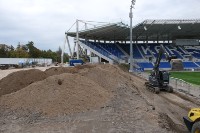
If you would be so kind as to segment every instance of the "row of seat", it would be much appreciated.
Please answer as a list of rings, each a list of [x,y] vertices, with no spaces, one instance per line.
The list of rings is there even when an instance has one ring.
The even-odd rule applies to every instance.
[[[112,56],[114,56],[118,58],[119,59],[123,59],[121,58],[125,57],[125,54],[114,44],[103,43],[97,42],[86,41],[80,40],[81,42],[90,47],[96,51],[109,58]]]
[[[200,66],[200,62],[183,62],[183,65],[184,69],[199,68]],[[140,62],[138,63],[137,63],[139,67],[144,68],[153,68],[153,64],[150,62]],[[168,62],[161,62],[159,68],[171,68],[171,64]]]
[[[122,58],[126,56],[124,55],[129,55],[130,51],[130,44],[124,44],[116,43],[118,44],[108,43],[95,42],[87,41],[80,41],[82,42],[90,47],[96,51],[109,58],[112,59],[114,59],[110,57],[114,56],[118,58],[119,59],[124,59]],[[134,59],[145,59],[145,57],[151,57],[156,58],[159,51],[160,44],[134,44],[133,47],[133,55]],[[185,56],[189,55],[190,53],[190,56],[193,55],[197,58],[200,59],[200,47],[196,46],[178,46],[174,47],[170,44],[163,44],[164,48],[165,47],[169,54],[174,55],[175,55],[180,59],[181,59]],[[200,62],[183,62],[184,69],[185,68],[196,68],[200,67]],[[138,66],[142,68],[153,68],[153,64],[150,62],[141,62],[137,64],[139,65]],[[167,62],[161,62],[160,64],[160,68],[171,68],[171,64]],[[194,49],[195,47],[195,51]]]
[[[124,54],[120,49],[120,48],[124,51],[129,55],[130,51],[130,44],[118,44],[118,47],[116,44],[110,43],[91,42],[87,41],[87,43],[93,45],[92,47],[94,47],[99,50],[100,50],[109,54],[111,54],[121,59],[125,56],[125,52]],[[200,46],[179,46],[173,47],[172,44],[162,44],[170,55],[174,55],[178,57],[180,59],[182,59],[188,56],[192,56],[198,59],[200,59]],[[161,44],[157,44],[153,43],[155,44],[134,44],[133,47],[133,57],[136,59],[143,59],[147,57],[151,57],[156,58],[158,54],[159,50]],[[163,57],[164,59],[164,56]]]
[[[200,59],[200,46],[172,46],[172,44],[162,44],[170,55],[174,55],[178,57],[180,59],[182,59],[189,56],[192,56],[198,59]],[[157,57],[158,52],[161,44],[157,44],[154,43],[150,44],[134,44],[133,47],[133,54],[134,58],[139,59],[141,59],[147,57]],[[120,44],[119,46],[125,51],[129,54],[130,52],[130,44]]]
[[[105,56],[109,58],[110,58],[110,53],[107,51],[106,51],[103,49],[98,45],[97,46],[95,42],[92,42],[80,40],[80,41],[91,48]]]

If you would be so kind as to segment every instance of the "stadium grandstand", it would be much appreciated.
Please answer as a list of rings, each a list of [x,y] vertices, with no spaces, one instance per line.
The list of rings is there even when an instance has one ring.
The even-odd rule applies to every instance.
[[[146,20],[134,26],[132,30],[133,34],[133,50],[134,68],[138,69],[151,70],[156,59],[159,49],[160,45],[162,44],[170,55],[174,55],[178,57],[182,62],[184,69],[200,69],[200,46],[199,42],[200,36],[200,19],[194,20]],[[100,61],[106,61],[110,63],[129,63],[130,47],[130,27],[125,24],[121,22],[119,23],[111,23],[105,24],[91,28],[87,28],[79,31],[77,27],[77,32],[66,32],[66,38],[70,37],[74,37],[75,44],[74,48],[78,46],[77,57],[78,59],[81,52],[80,49],[81,48],[85,49],[100,59]],[[160,65],[160,68],[165,69],[171,69],[172,65],[163,58]],[[72,53],[71,48],[70,49],[70,53]]]

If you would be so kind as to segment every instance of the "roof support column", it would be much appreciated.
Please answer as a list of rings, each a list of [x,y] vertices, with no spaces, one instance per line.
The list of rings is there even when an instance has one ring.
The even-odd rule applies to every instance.
[[[76,37],[77,51],[77,59],[79,59],[79,46],[80,48],[79,43],[79,23],[78,22],[80,21],[76,20]]]
[[[75,38],[74,39],[74,45],[73,49],[72,58],[76,58],[74,57],[75,55],[75,51],[77,42]]]
[[[159,42],[159,35],[157,35],[157,45]]]
[[[85,57],[87,57],[87,50],[88,49],[84,48]],[[86,22],[85,24],[85,30],[87,30],[88,29],[87,24]],[[88,40],[86,36],[85,39],[86,44]]]
[[[114,30],[114,44],[116,44],[115,32]]]
[[[170,40],[169,39],[169,34],[168,37],[168,45],[169,43]]]
[[[138,36],[136,36],[135,44],[138,44]]]
[[[146,44],[148,44],[148,36],[146,36]]]
[[[67,33],[65,33],[67,42],[69,48],[70,56],[72,57],[73,56],[72,53],[71,47],[69,41],[69,39]]]

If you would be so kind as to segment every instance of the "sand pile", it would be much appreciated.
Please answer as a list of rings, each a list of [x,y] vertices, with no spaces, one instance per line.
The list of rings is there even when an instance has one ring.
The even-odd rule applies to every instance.
[[[87,65],[82,65],[74,67],[53,67],[49,69],[48,69],[44,72],[47,76],[58,75],[64,73],[78,73],[78,72],[80,69],[91,68],[95,67],[97,65],[91,65],[93,64],[89,65],[91,64]]]
[[[41,71],[36,69],[34,69],[30,70],[20,71],[12,73],[5,77],[1,80],[0,81],[0,96],[14,92],[15,92],[35,82],[35,81],[39,81],[44,79],[46,78],[46,74],[45,73]]]
[[[117,88],[123,85],[123,86],[125,85],[131,87],[131,84],[129,80],[128,79],[132,78],[124,72],[119,68],[119,67],[107,64],[105,65],[99,65],[91,69],[84,69],[79,71],[80,74],[87,78],[92,80],[102,87],[108,90],[109,91],[113,91]]]
[[[80,66],[73,68],[52,68],[36,76],[42,80],[31,84],[30,83],[34,81],[33,80],[25,82],[29,83],[30,85],[14,93],[2,96],[0,99],[0,105],[5,106],[13,110],[18,109],[29,110],[33,111],[40,112],[47,115],[58,115],[74,113],[102,107],[108,102],[115,93],[115,90],[119,87],[132,87],[132,82],[128,81],[131,78],[116,66],[108,65],[86,65],[84,66]],[[25,75],[26,79],[33,79],[33,76],[27,77]],[[45,76],[49,78],[44,79]],[[34,72],[40,72],[39,70]],[[48,75],[53,75],[48,77]],[[21,80],[25,81],[25,79]]]
[[[89,68],[87,69],[95,67],[95,65],[82,65],[84,66],[70,67],[55,67],[48,69],[44,72],[36,69],[22,71],[18,71],[10,74],[6,77],[5,77],[1,80],[0,81],[0,96],[7,94],[9,94],[17,91],[37,81],[43,80],[44,79],[50,76],[57,75],[64,73],[78,73],[78,72],[80,69]]]
[[[53,67],[49,69],[48,69],[44,72],[47,76],[58,75],[64,73],[77,73],[78,71],[79,70],[73,67]]]
[[[29,86],[14,93],[7,95],[2,96],[0,100],[0,105],[6,106],[12,109],[22,109],[40,112],[47,115],[57,115],[68,114],[78,112],[85,111],[90,109],[99,108],[108,100],[110,96],[108,92],[103,88],[96,83],[89,79],[85,77],[81,76],[77,74],[60,74],[62,75],[57,75],[49,77],[45,80],[34,83]]]
[[[179,71],[184,69],[183,65],[182,60],[178,59],[174,59],[171,61],[172,63],[171,62],[172,66],[172,70]]]

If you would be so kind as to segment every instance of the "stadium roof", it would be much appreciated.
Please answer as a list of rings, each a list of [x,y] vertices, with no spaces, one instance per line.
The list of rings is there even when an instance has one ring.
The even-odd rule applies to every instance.
[[[163,41],[179,39],[200,39],[200,19],[197,19],[193,20],[146,20],[140,23],[133,27],[133,40],[144,41],[148,40],[149,41]],[[108,24],[101,26],[85,30],[79,31],[79,37],[83,39],[101,40],[114,41],[129,41],[130,35],[129,36],[130,31],[130,27],[122,23],[110,23],[112,24]],[[74,37],[76,36],[76,32],[67,32],[66,34],[69,36]]]

